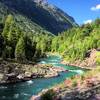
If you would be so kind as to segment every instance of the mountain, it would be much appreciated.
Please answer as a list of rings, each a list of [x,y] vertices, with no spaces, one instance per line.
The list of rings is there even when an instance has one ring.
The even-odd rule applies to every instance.
[[[77,25],[75,21],[72,17],[65,13],[60,9],[53,5],[49,4],[43,0],[0,0],[0,18],[3,18],[1,17],[8,15],[6,14],[11,14],[15,17],[16,21],[20,27],[26,31],[33,31],[31,32],[39,31],[40,33],[40,30],[44,31],[48,32],[47,31],[51,33],[56,34],[65,30],[74,26],[78,26]]]

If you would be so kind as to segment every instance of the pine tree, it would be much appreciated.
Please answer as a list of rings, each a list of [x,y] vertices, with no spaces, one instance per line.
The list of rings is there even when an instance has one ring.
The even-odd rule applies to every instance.
[[[26,59],[25,54],[25,42],[23,37],[21,37],[18,42],[16,46],[15,52],[15,56],[16,60],[22,62]]]
[[[13,20],[13,16],[12,15],[8,15],[6,19],[4,28],[2,34],[2,35],[4,38],[7,43],[7,41],[8,35],[10,30],[11,30],[13,22],[15,22]]]

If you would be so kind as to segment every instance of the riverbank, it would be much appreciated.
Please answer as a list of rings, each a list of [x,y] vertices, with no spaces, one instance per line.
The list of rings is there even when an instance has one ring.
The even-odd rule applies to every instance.
[[[99,55],[96,55],[100,52],[98,51],[94,49],[94,50],[91,51],[90,55],[91,56],[86,59],[89,61],[88,64],[89,62],[88,66],[84,67],[86,65],[82,64],[81,63],[82,63],[80,60],[80,63],[81,64],[72,63],[74,64],[70,64],[69,62],[69,64],[65,61],[66,62],[62,62],[63,60],[60,62],[63,64],[72,66],[71,65],[74,67],[75,66],[79,66],[80,68],[86,69],[90,69],[92,70],[88,71],[89,72],[83,75],[79,75],[66,80],[61,84],[53,87],[51,89],[53,89],[53,92],[54,90],[57,97],[56,98],[57,100],[59,99],[64,100],[69,99],[67,100],[72,100],[76,99],[75,100],[79,99],[86,100],[90,99],[92,100],[93,98],[99,98],[97,97],[100,93],[100,69],[95,69],[97,68],[96,63],[97,65],[97,58],[99,58]],[[47,93],[50,89],[46,89],[47,90],[44,90],[37,95],[36,96],[32,96],[31,100],[40,100],[41,96]],[[83,65],[83,66],[80,67],[79,64],[80,66],[80,64]],[[98,68],[100,68],[99,66]],[[53,100],[55,100],[54,98]],[[93,99],[95,100],[97,99]],[[93,66],[94,65],[96,66]]]
[[[93,49],[87,52],[87,56],[83,61],[79,60],[73,61],[75,62],[71,62],[64,60],[62,60],[61,63],[69,66],[69,65],[72,66],[83,68],[88,69],[92,70],[90,69],[95,69],[98,63],[99,65],[100,61],[100,51],[95,49]]]
[[[95,99],[92,98],[94,97],[97,95],[99,95],[99,99],[97,99],[99,100],[100,98],[100,67],[99,65],[96,69],[92,70],[85,74],[81,76],[76,76],[72,79],[66,80],[64,81],[63,86],[58,86],[61,88],[59,92],[58,93],[60,98],[61,96],[62,100],[67,100],[65,99],[72,100],[73,100],[74,97],[75,100],[79,99],[84,100],[97,100],[96,97]]]
[[[0,60],[0,84],[13,83],[28,81],[29,80],[39,78],[48,78],[55,77],[59,76],[59,72],[65,71],[65,69],[63,68],[53,67],[52,65],[46,64],[22,64],[15,62],[11,62]]]
[[[96,96],[100,94],[100,76],[99,78],[100,74],[100,72],[99,68],[96,72],[95,70],[97,67],[96,68],[97,63],[97,59],[100,58],[99,54],[98,56],[99,51],[98,51],[94,49],[95,50],[90,51],[90,54],[88,55],[91,55],[84,60],[88,60],[87,61],[85,64],[88,66],[84,67],[86,65],[82,64],[81,60],[79,64],[75,63],[75,62],[71,64],[72,63],[68,63],[65,61],[66,62],[62,62],[63,60],[61,62],[62,64],[69,65],[74,67],[75,66],[79,66],[80,68],[87,69],[91,69],[89,72],[88,70],[89,74],[86,73],[86,75],[79,76],[79,75],[66,80],[60,85],[56,86],[52,88],[55,92],[57,97],[56,100],[60,99],[62,100],[66,100],[66,97],[69,100],[74,100],[75,97],[75,100],[82,98],[80,99],[84,100],[88,99],[90,100],[90,98],[92,99],[91,100],[96,97]],[[47,93],[50,89],[45,89],[47,90],[44,90],[40,93],[38,94],[40,95],[32,96],[31,100],[40,100],[41,96]],[[94,97],[91,98],[92,97],[90,96],[94,96]],[[95,93],[94,95],[92,94]],[[49,95],[48,93],[47,95]],[[54,98],[53,100],[55,100]],[[91,95],[88,95],[89,94]]]
[[[77,75],[79,76],[75,76],[72,78],[65,80],[63,83],[53,87],[50,89],[43,90],[43,91],[36,96],[32,96],[31,100],[41,100],[41,97],[46,97],[50,95],[51,93],[52,95],[52,90],[55,95],[52,100],[60,100],[58,99],[63,100],[100,100],[100,67],[98,66],[99,67],[94,70],[90,71],[87,73],[81,76]]]

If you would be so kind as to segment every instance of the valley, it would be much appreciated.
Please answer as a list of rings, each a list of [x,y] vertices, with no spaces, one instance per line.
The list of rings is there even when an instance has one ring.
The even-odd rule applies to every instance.
[[[76,22],[73,17],[72,17],[63,11],[59,8],[47,2],[42,1],[38,2],[34,0],[0,0],[0,100],[27,100],[31,99],[32,100],[95,100],[99,100],[100,90],[100,18],[96,18],[95,20],[90,23],[79,25]]]

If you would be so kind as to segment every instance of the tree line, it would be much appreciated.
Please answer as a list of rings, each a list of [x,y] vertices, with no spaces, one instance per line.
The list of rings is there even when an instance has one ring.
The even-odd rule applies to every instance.
[[[17,26],[16,22],[13,17],[12,15],[8,15],[4,23],[1,22],[0,25],[0,57],[2,57],[4,59],[10,58],[11,59],[16,59],[18,61],[22,62],[26,60],[36,60],[34,59],[38,58],[43,57],[45,52],[50,50],[49,46],[51,42],[51,38],[52,36],[47,35],[49,34],[35,33],[37,34],[23,32],[23,30],[22,30]]]
[[[82,60],[86,57],[87,51],[92,49],[95,48],[95,49],[100,48],[100,19],[98,18],[93,22],[90,24],[86,24],[76,27],[74,27],[70,29],[58,34],[58,36],[52,36],[48,34],[37,33],[25,32],[18,27],[18,23],[17,25],[16,22],[13,16],[12,15],[8,15],[5,20],[4,22],[0,21],[0,57],[2,57],[4,59],[9,59],[7,58],[14,59],[21,62],[21,61],[30,60],[34,61],[34,60],[44,56],[46,52],[57,52],[61,54],[65,59],[69,61]]]
[[[66,31],[60,34],[52,39],[51,50],[53,52],[59,52],[66,60],[71,61],[79,60],[83,60],[87,55],[86,55],[88,51],[94,48],[96,49],[99,48],[100,50],[100,20],[98,17],[96,20],[91,23],[85,24],[78,27],[73,27],[73,28]]]

